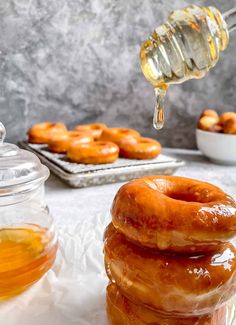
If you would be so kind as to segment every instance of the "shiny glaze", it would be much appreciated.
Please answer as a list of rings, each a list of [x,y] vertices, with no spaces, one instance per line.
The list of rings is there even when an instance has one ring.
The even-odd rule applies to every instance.
[[[31,127],[27,132],[28,136],[28,140],[30,143],[41,144],[48,144],[53,136],[56,134],[61,134],[67,132],[67,130],[66,126],[62,123],[42,122],[43,123],[36,124]]]
[[[126,184],[120,188],[113,202],[111,211],[112,215],[112,221],[115,227],[130,239],[146,246],[175,252],[196,253],[216,250],[222,243],[232,238],[236,233],[236,201],[217,187],[208,183],[181,177],[173,176],[152,176],[135,180]]]
[[[106,141],[100,141],[85,143],[79,143],[75,141],[69,146],[67,153],[67,156],[71,161],[79,163],[90,164],[100,164],[111,163],[115,161],[118,157],[119,153],[119,147],[114,143]]]
[[[121,141],[129,139],[136,138],[140,137],[140,133],[135,130],[126,128],[108,128],[104,129],[101,135],[101,138],[99,138],[103,141],[110,141],[116,143],[118,146]]]
[[[105,243],[104,247],[106,271],[109,278],[113,283],[116,283],[122,293],[134,302],[143,304],[164,314],[188,316],[212,313],[215,309],[220,307],[224,303],[235,293],[236,285],[236,249],[229,243],[224,245],[216,252],[205,255],[193,256],[177,254],[167,254],[156,250],[135,245],[131,242],[122,234],[116,231],[111,223],[105,233]]]
[[[153,139],[147,138],[143,138],[139,137],[141,138],[135,138],[122,141],[119,143],[120,153],[119,152],[120,157],[122,157],[130,159],[152,159],[156,157],[160,154],[161,150],[161,146],[159,142]]]
[[[96,140],[100,139],[102,132],[107,126],[105,124],[99,123],[94,123],[90,124],[78,125],[75,127],[75,131],[76,130],[84,132],[90,132],[94,139]]]
[[[52,136],[48,145],[48,147],[49,151],[59,153],[66,153],[69,148],[72,142],[75,141],[78,143],[86,143],[91,142],[94,140],[93,136],[89,133],[85,131],[80,131],[76,130],[74,131],[70,131]]]
[[[216,311],[211,315],[204,315],[198,317],[194,316],[187,318],[165,318],[153,311],[141,305],[136,304],[132,302],[120,293],[116,285],[114,284],[109,284],[107,288],[107,311],[108,317],[112,325],[226,325],[226,306],[222,307]]]

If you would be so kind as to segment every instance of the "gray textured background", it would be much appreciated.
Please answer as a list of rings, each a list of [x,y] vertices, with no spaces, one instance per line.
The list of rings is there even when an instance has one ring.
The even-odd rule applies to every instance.
[[[217,66],[203,81],[191,81],[180,86],[171,87],[166,104],[167,108],[165,129],[157,133],[152,127],[152,120],[154,99],[151,86],[146,82],[139,68],[139,47],[141,42],[147,38],[153,28],[164,21],[169,11],[189,4],[214,5],[223,11],[236,5],[236,0],[207,1],[159,0],[11,0],[0,0],[0,120],[7,126],[8,140],[16,141],[24,137],[26,130],[34,123],[45,120],[64,121],[71,127],[80,122],[102,121],[114,126],[125,126],[135,128],[146,135],[158,138],[163,145],[190,148],[195,146],[194,131],[197,117],[202,109],[207,106],[215,108],[220,111],[235,110],[236,60],[235,54],[236,46],[236,33],[231,35],[231,41],[229,47],[222,55],[221,61]]]

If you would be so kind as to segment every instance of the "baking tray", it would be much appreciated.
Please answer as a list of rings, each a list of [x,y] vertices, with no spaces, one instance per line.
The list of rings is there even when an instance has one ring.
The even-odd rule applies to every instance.
[[[48,166],[50,170],[69,186],[78,188],[111,183],[128,181],[129,180],[146,175],[159,174],[166,175],[170,175],[179,167],[184,165],[184,161],[180,159],[160,154],[157,158],[150,160],[133,160],[120,158],[116,161],[110,164],[93,165],[79,164],[70,162],[64,154],[58,154],[49,152],[46,145],[30,144],[26,141],[22,141],[18,143],[20,147],[34,152],[46,166]]]

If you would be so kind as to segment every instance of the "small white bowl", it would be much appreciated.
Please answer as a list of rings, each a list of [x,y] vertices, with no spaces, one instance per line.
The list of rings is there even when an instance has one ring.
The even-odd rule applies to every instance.
[[[230,165],[236,165],[236,135],[234,135],[219,133],[210,132],[197,129],[196,132],[196,137],[198,149],[207,157],[214,162],[219,164]]]

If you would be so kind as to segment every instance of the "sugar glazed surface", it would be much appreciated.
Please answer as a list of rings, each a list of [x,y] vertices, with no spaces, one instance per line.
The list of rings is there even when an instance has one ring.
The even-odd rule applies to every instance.
[[[185,325],[183,324],[224,325],[226,320],[225,304],[236,291],[236,250],[233,245],[227,242],[236,234],[236,202],[230,197],[218,188],[210,184],[185,178],[173,176],[155,176],[136,180],[121,187],[114,200],[112,207],[112,222],[107,228],[104,238],[105,268],[110,281],[107,290],[107,310],[109,319],[113,325],[130,324]]]

